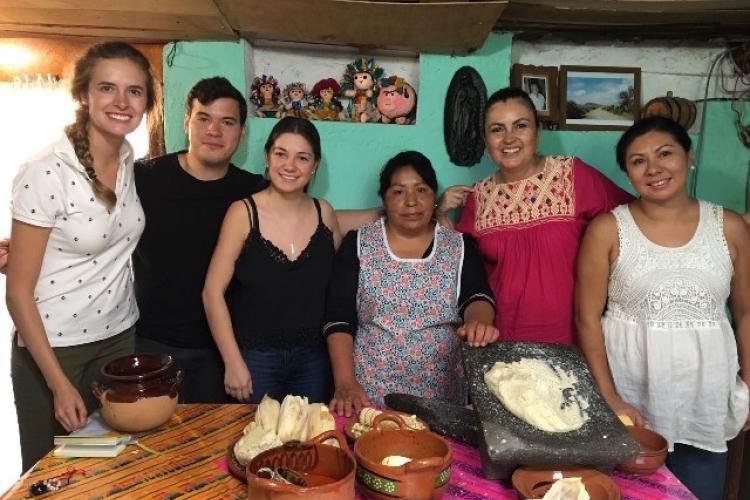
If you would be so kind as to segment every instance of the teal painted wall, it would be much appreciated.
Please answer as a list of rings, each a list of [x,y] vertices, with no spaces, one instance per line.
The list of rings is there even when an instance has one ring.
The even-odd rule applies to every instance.
[[[167,44],[164,48],[163,64],[165,143],[167,151],[171,152],[187,148],[187,140],[183,127],[185,97],[194,84],[200,79],[216,76],[224,76],[237,88],[244,93],[246,86],[246,78],[244,68],[244,42],[180,42]],[[248,156],[246,140],[235,154],[234,160],[237,165],[244,165]]]
[[[322,137],[323,162],[311,186],[311,194],[328,199],[336,208],[359,208],[380,204],[376,194],[378,171],[385,161],[398,151],[411,148],[421,151],[432,160],[442,187],[458,183],[468,184],[494,171],[494,166],[486,155],[478,165],[470,168],[458,167],[449,162],[443,139],[443,113],[445,96],[450,80],[457,69],[465,65],[473,66],[483,78],[489,93],[506,85],[509,79],[511,35],[492,33],[482,48],[469,55],[457,56],[424,53],[420,57],[417,125],[405,126],[340,122],[315,122]],[[199,78],[217,75],[226,76],[240,90],[246,89],[244,42],[179,42],[174,54],[170,54],[172,44],[165,47],[164,77],[165,81],[165,122],[167,151],[185,148],[186,140],[182,127],[185,94]],[[704,148],[697,160],[698,170],[697,195],[738,211],[745,211],[745,196],[750,150],[741,145],[733,126],[734,117],[728,102],[713,102],[707,105]],[[539,149],[542,154],[574,154],[596,167],[625,189],[630,189],[625,176],[616,163],[614,150],[620,131],[543,131]],[[249,117],[245,138],[232,161],[239,166],[260,174],[264,169],[263,145],[276,120]],[[695,144],[700,136],[692,136]]]
[[[449,162],[443,139],[443,111],[446,92],[454,72],[464,65],[472,66],[480,73],[489,91],[505,86],[509,79],[511,35],[492,34],[482,48],[466,56],[427,54],[420,55],[418,112],[416,124],[407,126],[342,122],[314,122],[322,137],[323,161],[311,186],[311,194],[325,198],[338,208],[355,208],[372,206],[380,203],[377,193],[377,175],[385,161],[399,151],[412,148],[421,151],[431,159],[437,171],[441,186],[471,182],[492,172],[494,167],[486,157],[477,165],[471,168],[457,167]],[[185,94],[196,81],[207,76],[225,75],[240,89],[245,89],[243,49],[240,44],[219,42],[179,42],[171,67],[166,60],[172,45],[165,47],[165,96],[165,120],[167,151],[185,148],[186,140],[182,127]],[[232,160],[239,166],[261,174],[264,169],[263,146],[270,130],[278,120],[248,117],[244,142]]]
[[[705,113],[706,119],[702,129],[704,135],[702,149],[697,160],[698,172],[696,191],[698,197],[715,202],[739,212],[746,211],[746,190],[750,160],[750,148],[742,145],[735,127],[735,115],[728,101],[709,102]],[[744,103],[744,117],[750,116],[750,104]],[[743,122],[748,123],[747,117]]]

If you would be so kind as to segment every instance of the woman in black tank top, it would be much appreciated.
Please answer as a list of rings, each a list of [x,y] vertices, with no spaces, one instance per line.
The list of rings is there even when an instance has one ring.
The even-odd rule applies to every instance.
[[[332,392],[330,365],[322,331],[326,290],[340,234],[332,208],[326,201],[312,198],[306,194],[307,186],[320,161],[320,140],[314,125],[306,120],[289,117],[277,122],[266,143],[265,150],[270,184],[267,188],[244,200],[233,203],[226,214],[217,245],[207,274],[203,297],[209,325],[225,364],[225,391],[240,401],[258,402],[266,393],[278,400],[289,394],[307,396],[311,402],[327,402]],[[227,300],[224,295],[231,281],[232,289]]]

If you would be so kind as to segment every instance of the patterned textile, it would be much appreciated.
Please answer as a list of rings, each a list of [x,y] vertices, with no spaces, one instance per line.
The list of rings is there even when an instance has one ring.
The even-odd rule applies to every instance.
[[[210,405],[206,404],[180,405],[170,421],[159,428],[139,435],[139,441],[152,452],[131,444],[119,457],[66,459],[47,455],[32,469],[21,477],[2,497],[8,500],[27,499],[30,485],[38,481],[58,476],[74,469],[80,472],[73,475],[71,483],[54,492],[35,498],[60,500],[99,499],[108,498],[119,499],[174,498],[204,500],[209,499],[236,500],[249,498],[247,484],[229,473],[226,458],[228,448],[241,436],[243,427],[253,418],[255,406],[243,404]],[[482,478],[479,452],[476,448],[450,440],[453,456],[451,474],[444,498],[486,500],[517,499],[515,492],[499,482]],[[664,466],[652,474],[644,477],[612,472],[611,477],[620,489],[623,499],[653,500],[676,499],[691,500],[695,498]],[[343,430],[346,419],[334,414],[338,429]],[[356,500],[364,499],[358,491]]]
[[[464,404],[466,397],[460,363],[460,340],[454,331],[459,321],[457,304],[460,270],[463,260],[463,240],[460,233],[436,225],[433,251],[426,259],[402,259],[395,256],[388,246],[383,219],[360,229],[358,242],[360,263],[359,289],[357,294],[359,321],[359,329],[355,338],[354,355],[356,378],[374,401],[382,404],[383,398],[388,392],[402,392]]]
[[[581,238],[588,222],[596,216],[632,199],[630,195],[618,187],[598,171],[575,157],[547,156],[541,174],[513,183],[497,184],[494,174],[478,182],[468,197],[456,229],[473,236],[484,261],[488,280],[496,302],[495,326],[500,330],[501,340],[522,341],[539,341],[570,344],[574,342],[573,298],[575,282],[575,263]]]
[[[638,227],[627,205],[618,206],[613,212],[617,222],[619,238],[619,256],[613,264],[609,282],[607,311],[602,321],[609,364],[618,393],[627,402],[639,409],[651,426],[668,439],[670,450],[676,442],[715,452],[726,451],[726,441],[735,437],[744,423],[748,412],[748,389],[738,374],[739,366],[735,337],[725,312],[725,305],[729,295],[733,268],[723,231],[723,208],[700,200],[700,217],[696,231],[688,243],[679,247],[662,247],[648,240]]]
[[[497,184],[491,175],[475,184],[475,194],[478,206],[483,207],[475,222],[476,231],[480,232],[496,228],[537,222],[543,219],[559,217],[571,217],[575,211],[575,196],[572,186],[573,157],[563,157],[553,156],[548,158],[544,170],[537,175],[514,183]]]

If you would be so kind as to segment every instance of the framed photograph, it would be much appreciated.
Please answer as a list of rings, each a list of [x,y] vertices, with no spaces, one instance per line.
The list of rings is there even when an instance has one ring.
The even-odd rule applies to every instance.
[[[537,114],[541,121],[552,122],[558,122],[558,107],[557,76],[558,72],[556,67],[544,66],[535,66],[518,64],[514,64],[512,69],[511,80],[512,87],[520,88],[528,93],[537,110]]]
[[[640,68],[593,66],[560,66],[560,106],[561,128],[575,130],[623,130],[632,125],[639,115],[640,107]]]

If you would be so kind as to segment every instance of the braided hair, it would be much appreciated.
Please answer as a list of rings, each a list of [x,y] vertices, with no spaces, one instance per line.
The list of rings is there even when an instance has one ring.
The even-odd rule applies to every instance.
[[[89,111],[84,99],[88,91],[92,72],[97,63],[102,59],[126,59],[132,61],[142,70],[146,78],[146,92],[147,96],[146,111],[151,110],[155,102],[155,86],[148,59],[139,51],[131,45],[123,42],[105,42],[91,46],[76,62],[70,90],[72,96],[78,103],[74,122],[65,128],[65,132],[72,144],[77,158],[83,166],[90,181],[95,195],[109,209],[113,208],[117,200],[115,192],[98,179],[94,167],[93,158],[90,151],[90,146],[87,128],[89,121]]]

